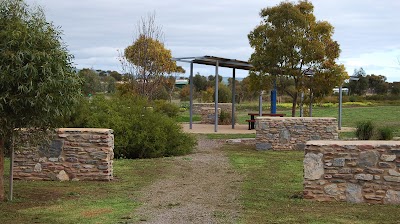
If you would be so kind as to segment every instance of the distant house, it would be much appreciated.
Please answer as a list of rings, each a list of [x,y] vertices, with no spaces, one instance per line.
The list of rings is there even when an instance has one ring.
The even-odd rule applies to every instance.
[[[188,79],[183,77],[178,77],[180,78],[176,78],[175,82],[175,86],[179,88],[183,88],[185,86],[189,84],[189,80]]]
[[[342,93],[346,95],[348,95],[349,91],[349,89],[347,88],[342,88]],[[334,94],[338,94],[339,92],[339,88],[334,88],[333,91]]]

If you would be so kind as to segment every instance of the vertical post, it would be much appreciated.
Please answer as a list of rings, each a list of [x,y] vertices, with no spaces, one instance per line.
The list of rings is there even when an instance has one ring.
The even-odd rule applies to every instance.
[[[300,113],[300,117],[303,117],[303,106],[304,92],[301,92],[300,99],[300,111],[299,109]]]
[[[312,117],[312,113],[313,105],[312,107],[313,94],[310,88],[310,98],[309,113],[309,117]]]
[[[341,130],[342,120],[342,84],[340,84],[339,89],[339,105],[338,120],[338,130]]]
[[[13,170],[14,165],[13,167],[14,161],[14,134],[13,132],[12,138],[12,142],[10,156],[10,178],[9,182],[10,180],[9,189],[9,198],[11,202],[13,199],[13,172],[14,168]]]
[[[271,114],[276,114],[277,106],[277,92],[276,81],[276,77],[275,77],[273,90],[271,92]]]
[[[235,68],[233,68],[232,90],[232,116],[231,114],[232,120],[232,129],[236,128],[235,127],[235,104],[236,88],[235,72]]]
[[[189,77],[190,87],[190,117],[189,128],[192,129],[193,119],[193,62],[191,62],[190,65],[190,79]]]
[[[214,132],[217,132],[218,130],[218,86],[219,82],[218,77],[219,79],[218,74],[219,61],[216,61],[215,78],[215,117]]]
[[[261,91],[259,97],[259,116],[262,116],[262,95],[263,91]]]

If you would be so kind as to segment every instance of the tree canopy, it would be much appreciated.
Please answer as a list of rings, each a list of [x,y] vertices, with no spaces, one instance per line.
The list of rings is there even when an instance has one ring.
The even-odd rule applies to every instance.
[[[1,0],[0,5],[0,119],[0,200],[4,200],[3,178],[4,158],[4,150],[5,142],[10,141],[14,135],[19,133],[20,129],[29,130],[35,130],[34,133],[39,134],[58,126],[63,119],[59,119],[71,113],[71,105],[75,103],[77,98],[80,94],[80,81],[72,66],[72,56],[68,52],[61,38],[61,31],[51,23],[47,22],[43,10],[39,7],[30,7],[22,0]]]
[[[340,51],[339,44],[332,39],[334,29],[332,25],[325,21],[317,21],[313,13],[314,7],[309,1],[300,1],[297,3],[287,2],[283,2],[276,6],[266,8],[261,10],[262,22],[248,36],[251,47],[254,48],[254,52],[251,56],[250,61],[255,67],[255,77],[271,76],[271,80],[277,80],[276,76],[287,76],[294,80],[295,88],[295,92],[286,92],[293,98],[292,116],[295,116],[298,93],[307,89],[307,83],[311,81],[307,76],[307,72],[313,71],[314,75],[312,86],[320,88],[313,89],[323,92],[329,90],[331,92],[333,87],[343,82],[347,75],[343,66],[336,64],[336,60],[339,56]]]
[[[155,15],[150,15],[146,18],[142,18],[137,27],[138,31],[137,37],[133,43],[133,44],[124,49],[124,55],[121,61],[126,70],[130,73],[132,77],[131,81],[139,95],[144,96],[149,99],[153,99],[160,87],[161,89],[163,79],[162,76],[174,73],[183,73],[185,72],[183,68],[176,65],[176,62],[172,61],[172,55],[170,50],[166,49],[162,41],[163,35],[161,28],[155,24]]]
[[[348,86],[350,94],[364,95],[365,94],[378,94],[382,95],[387,94],[388,90],[389,92],[390,87],[389,83],[386,82],[386,77],[382,75],[376,75],[372,74],[368,75],[367,74],[363,68],[359,68],[354,70],[353,76],[357,77],[359,81],[349,81]]]

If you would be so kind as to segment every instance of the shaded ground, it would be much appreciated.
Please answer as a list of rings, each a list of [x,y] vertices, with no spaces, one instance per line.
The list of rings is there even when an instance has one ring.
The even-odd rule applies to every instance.
[[[143,196],[140,200],[145,204],[136,211],[142,223],[234,223],[238,218],[241,208],[239,204],[240,185],[242,180],[241,176],[233,170],[224,152],[220,150],[221,141],[215,140],[199,139],[199,145],[193,154],[187,156],[172,158],[171,165],[166,173],[165,177],[142,190]]]

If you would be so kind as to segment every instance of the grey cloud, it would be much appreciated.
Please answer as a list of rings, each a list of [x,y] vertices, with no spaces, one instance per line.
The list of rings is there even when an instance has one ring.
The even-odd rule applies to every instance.
[[[166,46],[171,49],[174,56],[184,56],[212,54],[244,60],[250,57],[252,50],[249,46],[247,38],[248,33],[261,21],[259,14],[262,8],[279,4],[278,0],[269,1],[249,0],[213,0],[193,0],[189,1],[175,0],[153,0],[149,1],[137,0],[73,0],[65,1],[43,0],[27,0],[28,5],[35,2],[44,7],[48,18],[64,30],[64,39],[72,52],[76,57],[75,63],[78,67],[89,65],[103,69],[108,66],[115,68],[120,64],[110,52],[103,49],[122,49],[132,43],[135,33],[135,27],[139,19],[151,12],[155,11],[157,23],[163,27]],[[341,44],[342,52],[341,58],[356,58],[365,53],[394,49],[400,49],[398,39],[400,31],[397,27],[400,22],[400,16],[398,12],[400,1],[348,0],[312,0],[317,19],[329,21],[335,28],[334,38]]]

